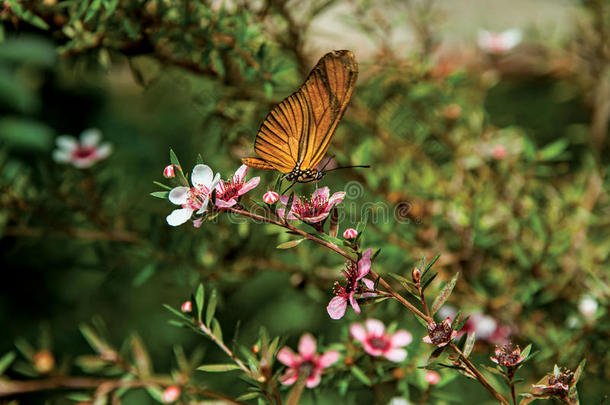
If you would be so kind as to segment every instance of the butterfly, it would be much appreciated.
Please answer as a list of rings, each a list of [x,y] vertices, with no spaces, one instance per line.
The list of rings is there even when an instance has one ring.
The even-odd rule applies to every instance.
[[[325,155],[331,140],[351,98],[358,74],[358,65],[352,52],[348,50],[337,50],[328,53],[321,58],[298,90],[273,108],[262,123],[255,140],[254,148],[259,157],[242,159],[243,163],[249,167],[270,170],[276,170],[284,174],[283,178],[289,181],[304,183],[318,181],[324,176],[325,171],[315,169]]]

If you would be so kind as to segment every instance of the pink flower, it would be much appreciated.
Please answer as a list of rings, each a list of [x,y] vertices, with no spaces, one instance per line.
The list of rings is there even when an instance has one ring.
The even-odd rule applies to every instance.
[[[521,353],[519,346],[515,346],[509,343],[501,347],[496,346],[495,351],[495,357],[490,357],[491,360],[497,364],[507,367],[511,368],[515,367],[525,360],[526,356]]]
[[[182,304],[181,309],[182,312],[188,313],[192,311],[192,304],[190,300],[188,301],[186,301]]]
[[[478,45],[484,52],[495,54],[502,54],[508,52],[520,43],[521,39],[521,32],[517,29],[512,29],[502,32],[492,32],[485,30],[479,30],[478,39]]]
[[[368,249],[364,253],[358,263],[348,262],[343,272],[346,278],[346,287],[335,281],[334,290],[335,297],[331,299],[327,307],[327,312],[332,319],[339,319],[343,317],[347,308],[348,301],[358,315],[360,312],[360,308],[355,298],[355,294],[361,294],[362,297],[373,296],[376,294],[372,292],[364,292],[360,282],[361,280],[369,291],[374,291],[374,281],[363,278],[369,273],[371,266],[371,261],[372,249]]]
[[[172,403],[176,401],[180,396],[181,391],[179,387],[174,385],[170,386],[169,386],[163,391],[162,395],[162,399],[163,403]]]
[[[356,229],[352,228],[349,228],[344,231],[343,236],[344,238],[349,240],[354,239],[357,237],[358,233]]]
[[[452,325],[451,318],[447,317],[444,321],[440,323],[430,322],[428,325],[428,335],[421,339],[426,343],[433,344],[439,347],[445,346],[451,342],[456,336],[457,332],[452,329]]]
[[[178,226],[188,221],[194,213],[198,214],[202,214],[207,211],[208,204],[211,191],[214,189],[220,180],[220,176],[218,173],[214,177],[212,170],[209,166],[203,164],[199,164],[195,166],[191,175],[191,181],[194,187],[179,186],[171,190],[169,194],[169,201],[177,205],[181,205],[182,209],[176,209],[166,218],[169,225],[174,226]]]
[[[112,150],[112,146],[108,143],[99,144],[102,136],[100,130],[96,129],[88,129],[80,134],[80,140],[68,135],[61,135],[56,140],[57,148],[53,153],[53,159],[59,163],[70,163],[81,170],[90,167],[99,161],[108,157]]]
[[[507,147],[501,144],[498,144],[493,146],[492,153],[493,158],[497,160],[501,160],[506,157],[507,153]]]
[[[166,178],[171,178],[175,177],[175,171],[174,167],[175,167],[179,168],[175,165],[171,164],[167,166],[166,166],[163,171],[163,176]]]
[[[400,330],[391,335],[385,333],[385,326],[381,321],[374,319],[369,319],[365,321],[366,330],[360,323],[353,323],[350,327],[350,332],[353,338],[360,342],[366,352],[372,356],[384,356],[389,360],[395,362],[402,362],[407,356],[407,351],[400,347],[410,344],[412,340],[412,335],[405,330]]]
[[[235,173],[231,179],[218,183],[216,187],[216,198],[215,203],[217,207],[224,208],[232,207],[237,204],[237,200],[243,195],[257,186],[260,181],[260,177],[255,177],[245,183],[245,178],[248,171],[248,166],[242,165]]]
[[[306,380],[306,387],[311,388],[315,387],[320,383],[322,370],[328,367],[337,361],[339,357],[339,352],[332,350],[327,351],[321,355],[316,354],[316,342],[314,338],[311,334],[306,333],[301,336],[298,348],[300,354],[295,354],[290,348],[286,347],[282,348],[278,353],[277,357],[280,362],[289,367],[280,378],[280,382],[285,385],[293,385],[302,375]]]
[[[425,377],[426,381],[429,385],[435,385],[439,383],[441,378],[439,373],[431,370],[427,370]]]
[[[311,224],[320,222],[327,218],[333,206],[342,202],[345,196],[345,192],[338,192],[329,197],[329,187],[324,187],[314,191],[309,201],[295,196],[293,202],[291,210],[287,215],[287,219],[292,220],[300,220]],[[277,215],[284,219],[285,209],[290,196],[281,196],[279,199],[284,208],[277,208]]]
[[[461,330],[458,331],[457,337],[473,332],[475,333],[478,340],[483,340],[492,343],[502,345],[507,343],[512,332],[509,326],[500,324],[497,320],[490,316],[479,312],[477,312],[470,315]],[[449,305],[445,305],[439,311],[439,316],[448,317],[453,321],[457,311]]]

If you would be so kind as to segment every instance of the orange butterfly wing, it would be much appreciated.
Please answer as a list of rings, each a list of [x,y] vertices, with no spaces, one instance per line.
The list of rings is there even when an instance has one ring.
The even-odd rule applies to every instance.
[[[324,157],[336,128],[348,105],[357,79],[358,69],[353,53],[345,50],[331,52],[322,57],[310,73],[302,86],[294,93],[272,109],[262,124],[256,138],[254,148],[260,158],[252,158],[242,159],[243,163],[253,168],[274,169],[284,173],[290,173],[299,163],[301,170],[313,169]]]

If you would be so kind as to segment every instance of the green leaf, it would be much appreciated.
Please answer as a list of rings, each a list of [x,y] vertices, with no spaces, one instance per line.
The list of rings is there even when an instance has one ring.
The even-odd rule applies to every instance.
[[[423,270],[423,273],[426,273],[436,262],[440,256],[440,254],[437,254],[432,261],[425,266],[425,270]],[[422,270],[421,268],[420,270]]]
[[[368,376],[359,368],[356,366],[352,366],[350,369],[351,373],[360,381],[367,386],[372,386],[372,382]]]
[[[173,149],[170,148],[170,163],[179,167],[182,167],[177,156],[173,150]]]
[[[171,191],[172,189],[173,188],[165,184],[155,181],[153,181],[154,184],[161,187],[162,188],[166,190]]]
[[[132,282],[133,287],[138,287],[145,283],[149,278],[153,276],[156,270],[157,263],[149,263],[135,276]]]
[[[475,332],[473,331],[474,332],[469,333],[466,340],[463,350],[464,355],[465,357],[469,357],[470,353],[471,353],[475,343]]]
[[[431,308],[431,312],[432,316],[441,308],[450,296],[456,284],[457,280],[459,276],[459,272],[454,275],[454,276],[443,288],[440,293],[435,300]]]
[[[205,325],[210,326],[210,324],[215,313],[217,302],[217,294],[216,290],[212,290],[212,291],[206,310]]]
[[[11,5],[11,9],[14,13],[25,21],[37,27],[45,30],[49,28],[48,24],[38,16],[34,15],[30,10],[24,10],[19,3],[15,0],[8,0],[10,5]]]
[[[14,351],[10,351],[0,358],[0,376],[4,374],[4,373],[16,358],[16,354]]]
[[[212,321],[212,332],[215,337],[220,341],[222,342],[223,340],[222,330],[220,324],[216,318],[213,318]]]
[[[202,283],[198,286],[195,297],[195,303],[197,307],[197,318],[200,322],[202,319],[201,317],[204,305],[205,293],[204,287]],[[213,294],[213,296],[215,292],[214,290]]]
[[[205,365],[197,367],[197,370],[208,372],[225,372],[230,371],[237,370],[241,369],[237,365],[233,364],[212,364],[210,365]]]
[[[101,0],[93,0],[93,1],[88,9],[84,19],[84,22],[88,22],[95,14],[101,7]]]
[[[176,316],[185,321],[189,323],[189,324],[192,323],[192,319],[188,317],[181,312],[166,304],[163,304],[163,307],[171,312]]]
[[[17,117],[9,117],[5,116],[0,121],[0,141],[5,142],[7,146],[21,149],[46,151],[51,149],[53,134],[53,130],[45,124],[28,119]]]
[[[560,139],[546,146],[538,151],[538,159],[543,161],[550,160],[557,158],[562,154],[569,144],[569,141],[566,139]]]
[[[101,353],[106,351],[110,348],[107,343],[103,341],[93,329],[89,326],[83,323],[80,327],[81,334],[82,334],[89,344],[96,352]]]
[[[242,395],[236,398],[236,401],[244,402],[258,397],[262,395],[260,392],[251,392]]]
[[[162,396],[163,393],[161,389],[156,386],[152,386],[148,385],[144,387],[150,396],[155,400],[160,403],[164,403]]]
[[[169,192],[167,191],[158,191],[156,192],[151,192],[150,195],[154,197],[162,199],[167,200],[169,196]]]
[[[306,238],[302,238],[300,239],[294,240],[282,243],[276,246],[278,247],[275,248],[282,249],[289,249],[295,247],[305,240],[306,240]]]
[[[294,192],[292,192],[287,202],[283,218],[284,222],[287,222],[287,217],[291,210],[293,203],[295,195]]]

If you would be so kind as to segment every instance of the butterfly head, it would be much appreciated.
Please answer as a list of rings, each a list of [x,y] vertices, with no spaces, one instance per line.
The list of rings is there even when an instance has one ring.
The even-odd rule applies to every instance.
[[[286,179],[289,181],[295,181],[301,183],[316,182],[320,180],[324,177],[325,173],[324,171],[314,169],[310,169],[302,170],[297,166],[291,172],[286,175]]]

